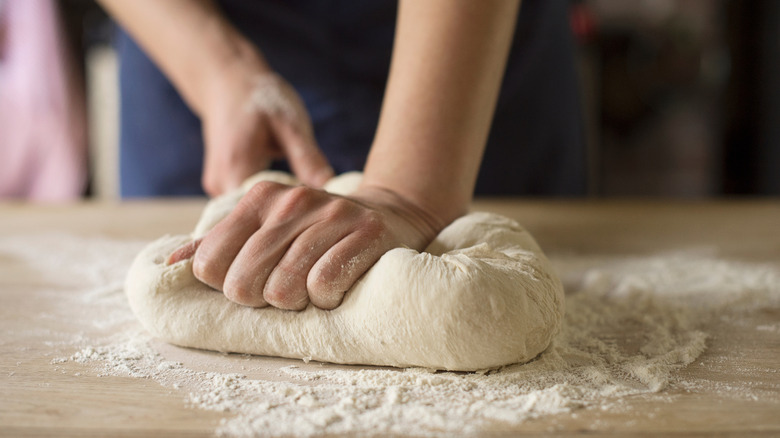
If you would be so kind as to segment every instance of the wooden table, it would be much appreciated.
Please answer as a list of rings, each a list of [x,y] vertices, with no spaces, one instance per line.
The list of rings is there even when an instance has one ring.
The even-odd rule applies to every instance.
[[[36,294],[36,278],[21,273],[0,279],[0,422],[0,436],[120,436],[162,435],[211,436],[223,414],[188,408],[181,395],[150,380],[80,374],[78,364],[52,365],[52,351],[59,347],[41,342],[42,332],[27,330],[33,325],[46,327],[47,321],[34,320],[34,316],[57,303]],[[475,209],[496,211],[517,219],[529,229],[548,253],[571,251],[604,255],[642,254],[700,246],[716,246],[722,255],[752,261],[776,263],[780,260],[780,204],[776,201],[672,202],[643,201],[592,201],[562,202],[511,200],[483,200],[476,202]],[[780,436],[780,336],[777,332],[756,336],[754,331],[724,330],[711,327],[712,340],[702,359],[717,355],[734,357],[715,368],[686,367],[680,374],[736,385],[749,385],[775,395],[748,402],[704,390],[675,393],[674,403],[657,403],[641,400],[627,401],[635,412],[627,422],[626,412],[589,411],[574,415],[560,415],[531,420],[513,434],[545,434],[551,421],[559,428],[553,435],[756,436]],[[153,239],[165,233],[184,233],[191,229],[203,206],[203,201],[166,201],[54,206],[0,205],[0,236],[57,232],[63,232],[79,236],[105,236],[118,239]],[[202,367],[224,370],[230,358],[217,357]],[[763,321],[780,321],[780,313],[760,315]],[[174,354],[185,360],[189,352],[179,349]],[[290,361],[269,361],[271,368]],[[12,262],[0,256],[0,266]],[[57,326],[56,330],[73,330],[67,326]],[[11,293],[23,289],[26,293]]]

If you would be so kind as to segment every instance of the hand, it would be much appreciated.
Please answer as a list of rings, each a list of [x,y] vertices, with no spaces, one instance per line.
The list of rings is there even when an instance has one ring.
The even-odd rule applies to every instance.
[[[268,168],[272,159],[286,158],[297,177],[305,184],[320,188],[334,173],[316,144],[310,119],[302,101],[292,86],[276,74],[266,72],[261,74],[239,73],[227,74],[219,79],[208,105],[204,107],[202,114],[205,151],[202,183],[208,195],[215,196],[237,187],[247,178],[259,171]]]
[[[346,291],[388,250],[402,246],[422,250],[445,225],[427,212],[388,190],[376,187],[362,187],[351,197],[341,197],[304,186],[292,187],[270,182],[260,182],[245,195],[231,214],[214,227],[203,239],[180,248],[169,257],[169,265],[193,256],[193,272],[199,280],[224,293],[227,298],[239,304],[255,307],[273,306],[281,309],[302,310],[310,302],[319,308],[332,309],[340,304]]]

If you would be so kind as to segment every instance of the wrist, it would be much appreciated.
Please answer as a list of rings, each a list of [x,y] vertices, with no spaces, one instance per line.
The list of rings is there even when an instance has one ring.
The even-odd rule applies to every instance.
[[[443,172],[437,164],[428,162],[422,157],[418,156],[418,162],[410,162],[393,155],[378,152],[390,150],[374,147],[372,150],[372,156],[366,166],[361,187],[381,189],[394,193],[437,219],[438,223],[444,226],[461,216],[467,213],[472,199],[473,186],[467,178],[452,176],[460,173],[456,171]],[[398,159],[399,163],[392,162],[394,157]]]
[[[244,89],[250,91],[257,77],[274,73],[258,49],[230,24],[225,22],[212,24],[205,37],[206,43],[203,52],[203,58],[200,62],[199,73],[192,76],[193,82],[189,88],[192,90],[192,98],[190,103],[194,112],[202,117],[204,113],[218,105],[218,101],[231,93],[227,90]]]
[[[423,206],[418,205],[411,200],[407,199],[402,195],[388,188],[362,183],[356,192],[352,193],[349,197],[371,208],[377,208],[390,214],[390,216],[402,219],[405,223],[410,224],[416,232],[411,235],[407,235],[401,238],[410,247],[418,249],[426,247],[430,242],[452,220],[445,220]]]
[[[418,193],[406,193],[402,187],[399,189],[366,176],[353,196],[371,203],[385,205],[411,216],[424,229],[430,230],[434,235],[458,217],[466,213],[467,205],[462,209],[441,209],[437,203],[427,202],[426,198]]]

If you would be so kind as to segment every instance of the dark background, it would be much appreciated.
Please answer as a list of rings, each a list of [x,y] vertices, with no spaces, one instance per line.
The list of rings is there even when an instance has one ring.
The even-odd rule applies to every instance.
[[[571,3],[572,29],[578,42],[583,101],[590,161],[589,193],[593,196],[644,196],[703,197],[739,195],[780,195],[780,0],[579,0]],[[84,71],[85,54],[95,47],[110,45],[112,26],[94,2],[85,0],[59,0],[74,53],[80,54]]]

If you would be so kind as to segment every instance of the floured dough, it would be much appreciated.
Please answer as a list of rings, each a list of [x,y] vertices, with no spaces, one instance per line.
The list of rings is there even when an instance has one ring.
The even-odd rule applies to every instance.
[[[348,291],[341,306],[334,310],[321,310],[311,305],[301,312],[264,308],[249,308],[234,303],[193,276],[190,259],[166,267],[165,260],[174,249],[204,234],[232,209],[246,190],[259,180],[268,179],[288,183],[297,182],[287,174],[264,172],[246,182],[242,189],[210,201],[193,235],[166,236],[152,243],[136,257],[126,281],[126,290],[132,309],[148,331],[165,341],[182,346],[221,351],[310,359],[334,363],[425,367],[435,369],[471,371],[531,360],[548,346],[560,327],[564,309],[563,290],[548,261],[529,233],[511,219],[491,213],[472,213],[457,220],[442,231],[423,253],[401,247],[389,251]],[[360,174],[346,174],[331,180],[325,189],[342,194],[348,193],[359,184]]]

